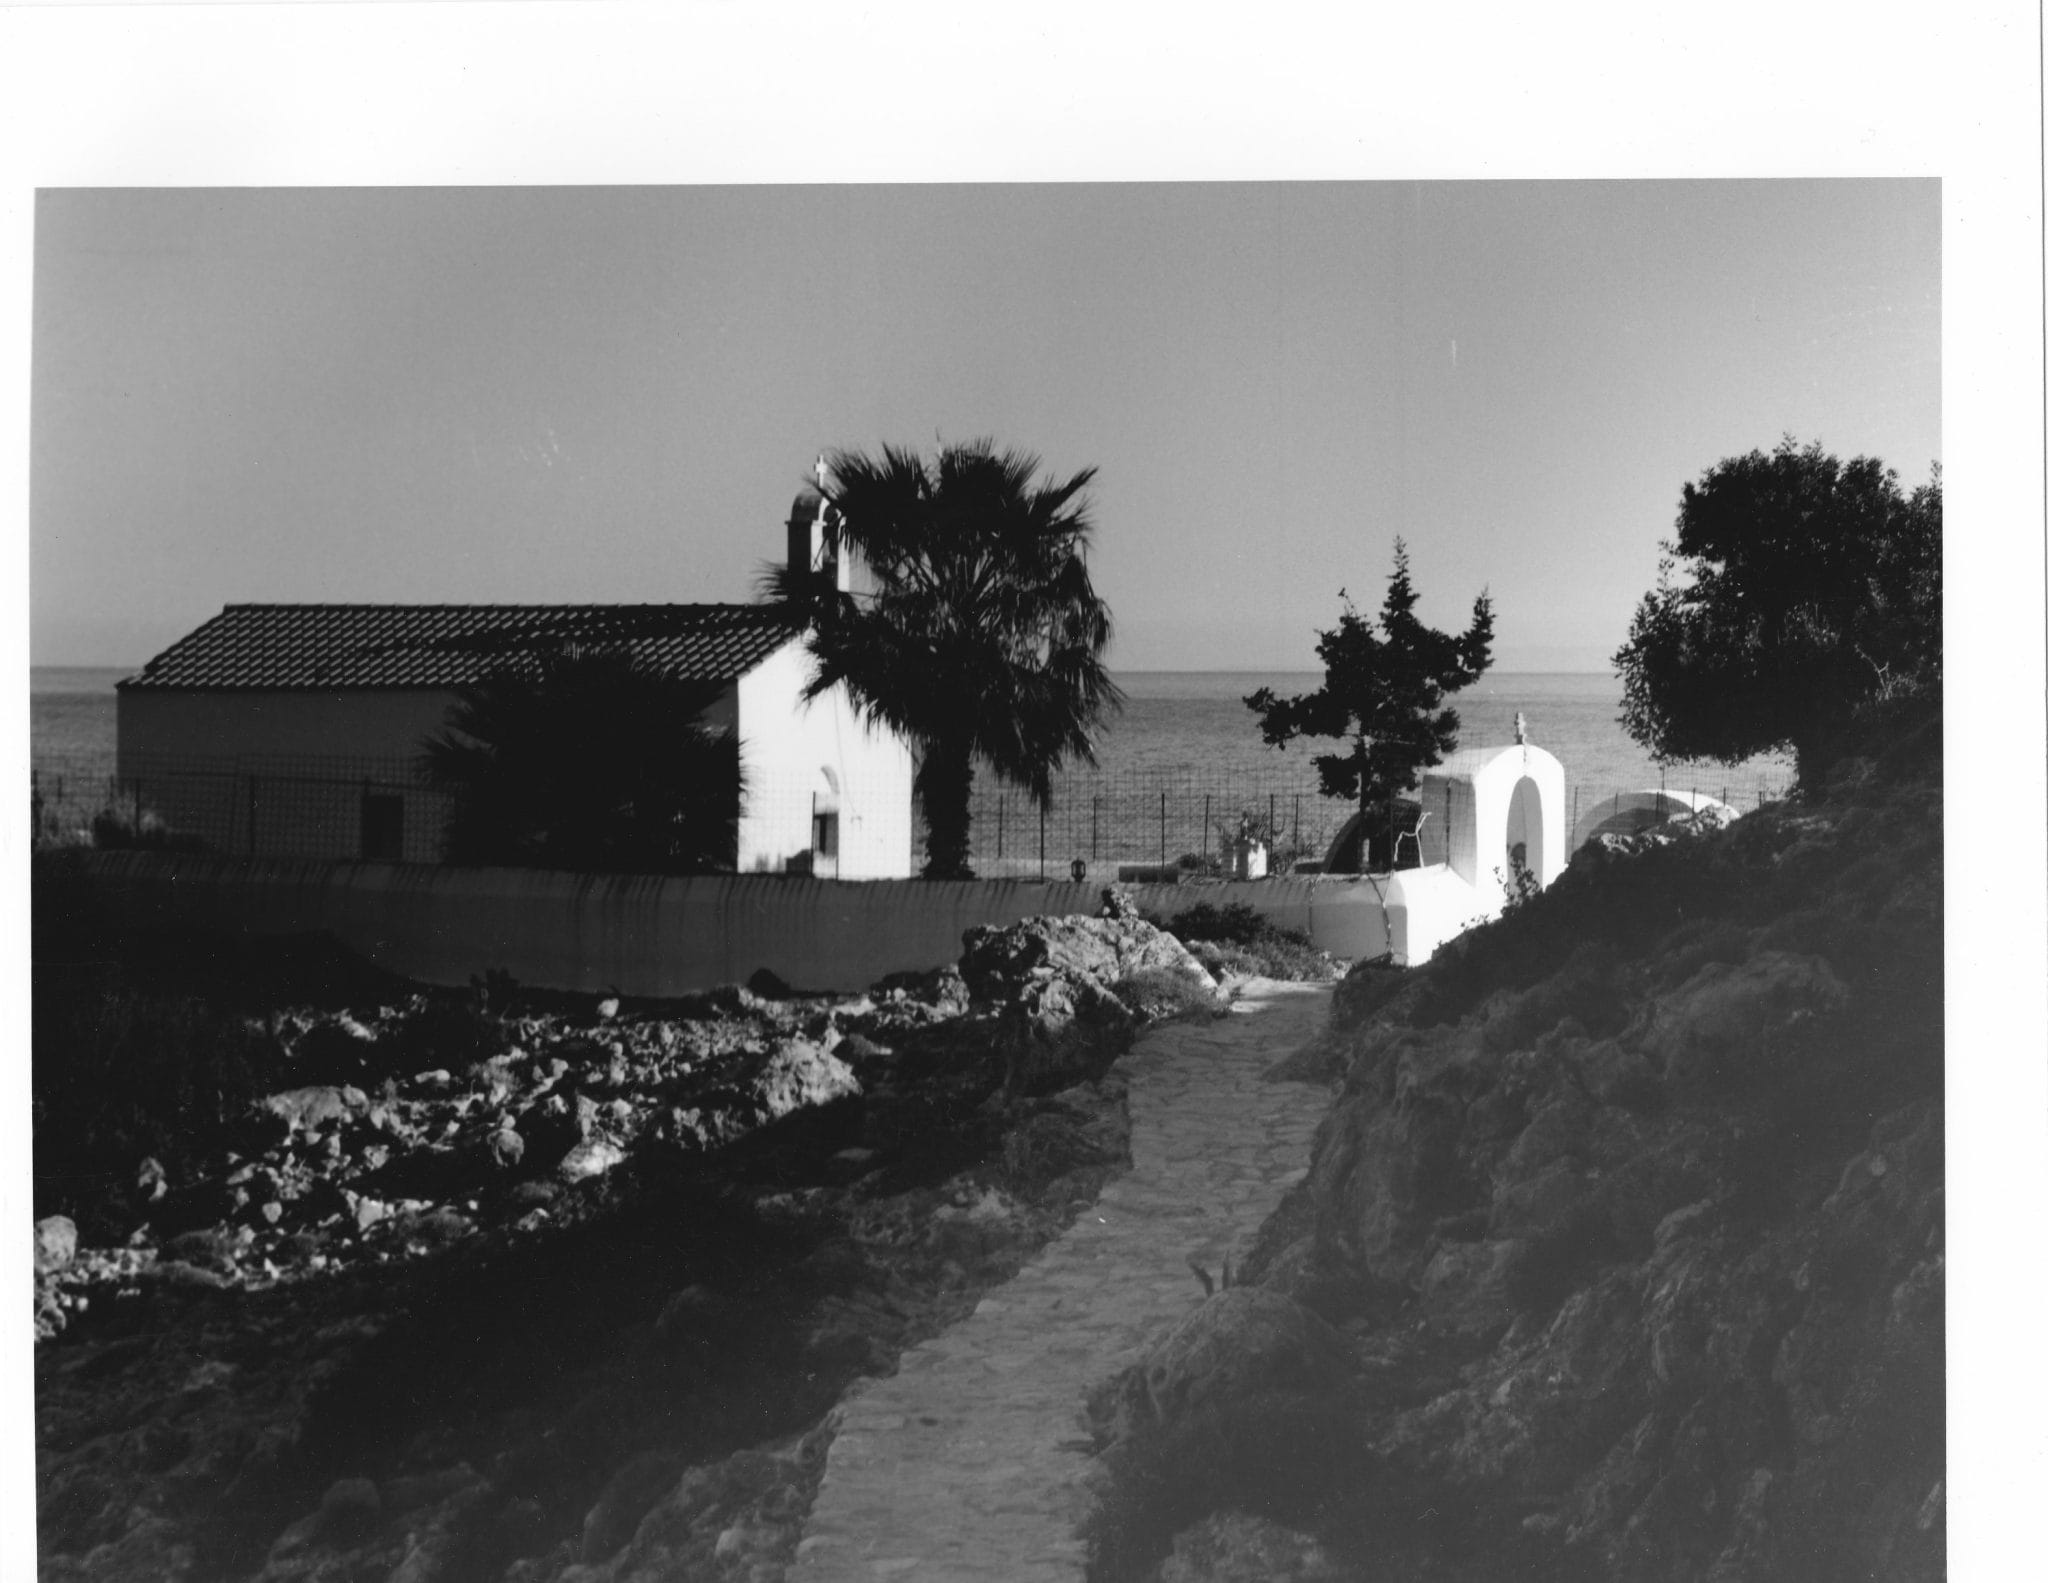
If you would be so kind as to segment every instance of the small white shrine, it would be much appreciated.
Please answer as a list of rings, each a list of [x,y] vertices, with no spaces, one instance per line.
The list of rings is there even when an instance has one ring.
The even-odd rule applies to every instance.
[[[1424,776],[1416,798],[1428,823],[1437,823],[1442,834],[1421,844],[1424,855],[1440,859],[1388,875],[1384,898],[1388,943],[1394,962],[1414,966],[1429,959],[1443,944],[1477,924],[1497,917],[1522,886],[1548,887],[1562,872],[1568,858],[1563,767],[1553,755],[1523,740],[1509,745],[1459,750]]]

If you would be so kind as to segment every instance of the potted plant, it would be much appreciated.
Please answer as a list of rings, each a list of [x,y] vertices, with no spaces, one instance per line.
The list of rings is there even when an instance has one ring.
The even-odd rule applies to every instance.
[[[1246,809],[1233,820],[1226,820],[1218,824],[1222,853],[1228,877],[1241,880],[1260,879],[1266,877],[1273,833],[1269,822],[1262,814]]]

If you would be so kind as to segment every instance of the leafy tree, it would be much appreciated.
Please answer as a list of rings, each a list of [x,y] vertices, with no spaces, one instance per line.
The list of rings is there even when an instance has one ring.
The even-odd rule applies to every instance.
[[[1096,470],[1038,483],[1039,458],[981,441],[943,446],[932,460],[890,445],[878,459],[851,450],[832,453],[824,492],[839,545],[858,554],[873,591],[841,594],[825,576],[800,568],[770,568],[767,593],[808,623],[817,666],[809,697],[844,682],[862,716],[901,732],[919,753],[915,787],[927,824],[926,877],[970,877],[971,791],[977,763],[1048,804],[1051,774],[1070,758],[1093,763],[1093,737],[1102,712],[1122,703],[1102,661],[1112,622],[1088,575],[1086,554],[1093,527],[1084,493]]]
[[[1299,736],[1348,739],[1345,750],[1315,755],[1324,795],[1356,801],[1369,823],[1376,812],[1387,817],[1395,800],[1416,786],[1422,773],[1456,748],[1459,715],[1443,705],[1445,697],[1475,682],[1491,664],[1492,605],[1486,592],[1475,600],[1470,626],[1458,636],[1437,631],[1418,620],[1406,544],[1397,538],[1392,572],[1377,626],[1340,591],[1344,607],[1337,626],[1321,633],[1316,648],[1326,670],[1324,684],[1313,693],[1283,699],[1264,687],[1243,700],[1259,717],[1264,741],[1280,749]]]
[[[422,761],[431,782],[454,794],[446,840],[452,862],[631,873],[684,874],[730,870],[735,860],[742,787],[737,737],[705,725],[703,715],[723,692],[719,684],[676,680],[615,649],[548,655],[537,668],[504,667],[461,693],[444,730],[424,743]]]
[[[1806,775],[1826,759],[1827,745],[1865,701],[1912,691],[1940,678],[1941,486],[1938,464],[1929,483],[1905,496],[1895,473],[1868,456],[1845,462],[1786,436],[1774,450],[1725,459],[1683,489],[1675,540],[1663,542],[1658,584],[1638,605],[1626,644],[1613,657],[1624,688],[1623,726],[1658,759],[1706,758],[1729,762],[1789,746]]]

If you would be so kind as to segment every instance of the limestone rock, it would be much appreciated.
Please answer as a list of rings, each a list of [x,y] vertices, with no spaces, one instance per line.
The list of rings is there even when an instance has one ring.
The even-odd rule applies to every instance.
[[[959,972],[977,999],[1002,999],[1043,969],[1060,976],[1088,979],[1105,988],[1132,974],[1154,970],[1177,972],[1212,990],[1215,980],[1178,939],[1138,919],[1040,915],[1005,927],[981,926],[966,932]]]
[[[860,1084],[851,1067],[823,1044],[799,1038],[782,1045],[770,1057],[754,1083],[755,1091],[768,1118],[779,1118],[803,1106],[820,1105],[859,1093]]]
[[[375,1527],[382,1515],[382,1503],[376,1484],[370,1479],[357,1477],[338,1480],[324,1492],[318,1509],[323,1535],[342,1543],[358,1539]]]
[[[1303,1306],[1270,1290],[1235,1286],[1213,1294],[1151,1349],[1146,1358],[1098,1392],[1090,1410],[1099,1441],[1112,1442],[1182,1426],[1218,1413],[1232,1403],[1261,1392],[1286,1391],[1312,1395],[1338,1389],[1356,1373],[1356,1359],[1342,1335]]]
[[[1214,979],[1176,938],[1137,919],[1033,917],[1005,927],[985,926],[967,931],[959,972],[976,999],[998,1005],[998,1036],[1007,1062],[1006,1092],[1040,1092],[1091,1078],[1130,1042],[1137,1015],[1116,996],[1114,985],[1136,974],[1177,976],[1198,989],[1214,993]]]
[[[937,969],[928,971],[899,971],[887,975],[875,985],[876,996],[920,1004],[944,1015],[956,1015],[967,1010],[971,998],[968,988],[956,964],[949,963]]]
[[[1315,1537],[1242,1512],[1215,1513],[1175,1536],[1171,1555],[1158,1567],[1158,1583],[1352,1583],[1357,1574],[1341,1566]]]
[[[78,1240],[76,1225],[68,1216],[52,1215],[37,1221],[34,1230],[34,1267],[38,1276],[52,1274],[70,1265],[77,1251]]]
[[[1785,1034],[1804,1021],[1840,1011],[1849,998],[1841,981],[1822,959],[1763,951],[1741,964],[1710,962],[1677,991],[1658,1000],[1649,1026],[1639,1037],[1638,1044],[1673,1084],[1730,1083],[1783,1056]]]
[[[642,1518],[670,1491],[685,1468],[682,1458],[668,1451],[652,1451],[630,1460],[614,1474],[586,1515],[582,1528],[581,1559],[587,1564],[609,1558],[631,1539]]]
[[[586,1180],[606,1173],[626,1158],[625,1150],[612,1140],[602,1137],[593,1137],[572,1147],[557,1166],[557,1174],[566,1181],[575,1182]]]
[[[283,1124],[288,1135],[300,1132],[314,1132],[344,1121],[368,1109],[367,1096],[359,1088],[323,1085],[300,1088],[271,1094],[258,1103],[260,1109]]]
[[[1251,1363],[1272,1337],[1251,1325],[1243,1363],[1209,1368],[1199,1326],[1090,1403],[1111,1484],[1109,1547],[1130,1573],[1200,1577],[1233,1510],[1296,1523],[1366,1576],[1533,1576],[1713,1583],[1768,1577],[1941,1578],[1945,1519],[1939,793],[1915,788],[1882,807],[1787,805],[1715,832],[1701,824],[1579,862],[1526,921],[1470,933],[1420,971],[1355,970],[1338,992],[1328,1053],[1343,1082],[1300,1192],[1248,1268],[1338,1324],[1358,1362],[1275,1385]],[[1323,1439],[1316,1458],[1289,1451],[1285,1431]]]

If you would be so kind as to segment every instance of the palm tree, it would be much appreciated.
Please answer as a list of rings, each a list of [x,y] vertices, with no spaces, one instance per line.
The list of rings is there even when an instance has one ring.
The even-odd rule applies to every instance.
[[[873,591],[841,593],[828,575],[791,567],[771,568],[764,580],[768,595],[807,622],[817,667],[807,697],[844,683],[863,717],[900,732],[919,754],[916,790],[927,824],[926,878],[970,878],[970,797],[977,761],[1047,805],[1053,772],[1071,758],[1094,763],[1093,737],[1103,709],[1121,707],[1122,697],[1102,664],[1112,618],[1090,582],[1085,556],[1093,527],[1083,494],[1096,469],[1038,483],[1039,457],[980,441],[945,446],[929,461],[906,449],[886,445],[879,460],[851,450],[831,453],[825,495],[831,532],[866,568]]]
[[[701,717],[721,694],[720,684],[676,680],[620,651],[571,651],[494,672],[460,694],[443,731],[423,744],[422,762],[431,783],[453,794],[447,836],[450,862],[624,873],[685,874],[732,869],[742,791],[739,746],[732,732],[709,729]]]

